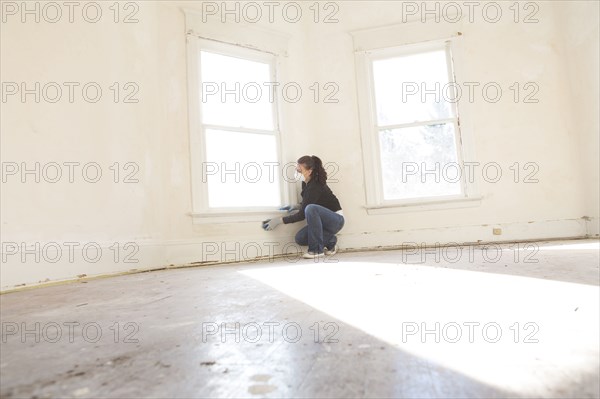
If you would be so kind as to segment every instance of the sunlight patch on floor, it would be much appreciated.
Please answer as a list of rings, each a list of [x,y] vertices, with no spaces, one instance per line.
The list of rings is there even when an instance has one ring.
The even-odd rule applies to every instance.
[[[241,272],[371,335],[411,353],[425,358],[491,385],[521,393],[545,394],[560,386],[562,378],[598,370],[599,288],[595,286],[508,275],[421,265],[344,261],[338,263],[308,264],[247,270]]]

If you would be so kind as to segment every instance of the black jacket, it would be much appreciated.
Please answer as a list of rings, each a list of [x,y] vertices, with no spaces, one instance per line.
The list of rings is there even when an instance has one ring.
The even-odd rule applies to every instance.
[[[320,205],[334,212],[342,209],[337,198],[326,184],[321,184],[315,180],[311,180],[307,183],[302,181],[302,190],[301,194],[302,198],[301,209],[296,213],[282,218],[285,224],[298,222],[305,219],[305,214],[304,212],[307,205],[312,204]]]

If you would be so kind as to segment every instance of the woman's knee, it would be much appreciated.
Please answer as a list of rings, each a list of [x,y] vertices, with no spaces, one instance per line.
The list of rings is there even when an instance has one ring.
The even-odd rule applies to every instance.
[[[310,204],[308,205],[307,205],[304,211],[305,213],[305,215],[315,215],[318,209],[318,205],[314,204]]]

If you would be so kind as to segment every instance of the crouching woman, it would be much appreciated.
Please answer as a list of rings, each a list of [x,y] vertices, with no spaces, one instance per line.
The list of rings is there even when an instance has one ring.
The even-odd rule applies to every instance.
[[[303,255],[304,258],[316,258],[335,254],[337,250],[337,239],[336,235],[343,227],[345,222],[340,203],[327,184],[327,174],[320,159],[315,156],[304,156],[298,159],[296,171],[302,175],[302,203],[280,209],[287,210],[290,214],[282,218],[273,218],[262,223],[265,230],[272,230],[282,223],[286,224],[298,222],[306,219],[307,225],[300,229],[295,236],[296,244],[303,246],[308,246],[308,252]],[[297,209],[298,213],[292,213]]]

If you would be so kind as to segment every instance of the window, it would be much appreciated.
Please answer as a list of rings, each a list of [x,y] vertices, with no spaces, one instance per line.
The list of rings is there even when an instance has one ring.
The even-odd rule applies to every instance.
[[[192,167],[194,214],[219,215],[238,213],[257,213],[276,210],[286,199],[282,185],[280,169],[280,150],[276,98],[272,83],[276,81],[275,69],[276,61],[274,54],[203,39],[196,39],[190,49],[190,126],[192,141]]]
[[[467,186],[463,167],[462,141],[457,104],[457,91],[454,75],[450,41],[443,40],[419,45],[410,45],[362,52],[359,56],[359,89],[362,83],[363,91],[359,92],[363,135],[363,147],[367,180],[367,207],[371,208],[420,204],[467,199],[472,190]]]
[[[436,178],[443,165],[451,163],[458,164],[458,155],[456,141],[458,129],[458,119],[453,105],[446,100],[442,88],[448,89],[451,78],[447,48],[373,60],[372,65],[377,121],[377,128],[382,176],[383,200],[398,200],[463,194],[460,180]]]

